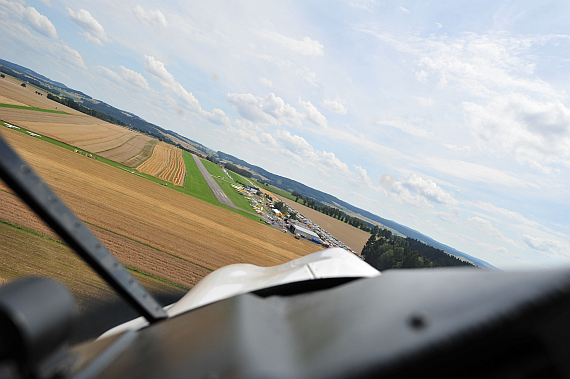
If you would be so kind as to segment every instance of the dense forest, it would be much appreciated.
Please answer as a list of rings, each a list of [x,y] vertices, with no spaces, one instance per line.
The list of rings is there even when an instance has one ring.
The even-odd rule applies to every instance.
[[[395,268],[426,268],[446,266],[473,266],[472,264],[460,260],[440,250],[424,244],[416,240],[394,236],[387,238],[383,236],[377,238],[375,234],[370,236],[362,251],[365,261],[380,271]]]
[[[244,169],[242,169],[233,164],[228,162],[228,163],[223,164],[225,165],[225,168],[238,174],[245,177],[250,178],[253,176],[252,173]]]

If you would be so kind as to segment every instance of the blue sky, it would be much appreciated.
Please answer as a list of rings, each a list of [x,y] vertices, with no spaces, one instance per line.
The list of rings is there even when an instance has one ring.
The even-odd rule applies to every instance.
[[[570,87],[570,3],[566,1],[442,1],[236,2],[26,1],[0,0],[0,56],[202,143],[331,194],[360,207],[413,228],[433,238],[504,269],[548,267],[570,263],[570,103],[567,92]]]

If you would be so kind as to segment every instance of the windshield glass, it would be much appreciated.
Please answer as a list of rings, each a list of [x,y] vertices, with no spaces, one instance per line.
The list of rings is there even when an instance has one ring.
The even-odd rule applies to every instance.
[[[134,275],[153,291],[181,295],[214,270],[237,262],[271,267],[328,247],[340,247],[362,258],[378,269],[467,265],[499,270],[549,268],[566,265],[570,256],[569,223],[570,147],[569,2],[519,2],[501,1],[425,3],[420,1],[256,2],[161,2],[15,1],[0,1],[0,132]],[[84,266],[75,261],[58,266],[67,252],[58,239],[2,184],[0,217],[1,281],[48,270],[89,302],[106,299],[99,281],[79,280]]]

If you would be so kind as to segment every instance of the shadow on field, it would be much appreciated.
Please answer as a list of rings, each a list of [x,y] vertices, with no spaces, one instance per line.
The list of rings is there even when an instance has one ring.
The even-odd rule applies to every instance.
[[[140,316],[126,302],[116,299],[111,301],[93,306],[83,311],[76,315],[70,340],[71,345],[73,345],[96,338],[108,330],[118,325],[131,320]],[[181,290],[174,292],[167,292],[151,293],[163,307],[179,300],[186,292]]]

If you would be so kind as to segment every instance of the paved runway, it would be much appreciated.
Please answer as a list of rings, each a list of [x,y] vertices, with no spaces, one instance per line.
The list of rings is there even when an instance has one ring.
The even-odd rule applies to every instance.
[[[192,154],[194,160],[202,175],[206,181],[208,185],[212,191],[218,202],[222,204],[227,205],[234,208],[241,209],[236,207],[223,191],[218,184],[212,177],[207,170],[201,161],[196,155]]]

